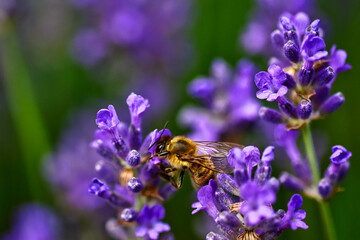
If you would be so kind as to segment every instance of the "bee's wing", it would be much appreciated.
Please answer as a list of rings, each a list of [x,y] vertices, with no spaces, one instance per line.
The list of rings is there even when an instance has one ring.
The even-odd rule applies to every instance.
[[[222,142],[202,141],[194,141],[198,149],[198,155],[203,155],[222,156],[227,156],[229,150],[236,147],[241,148],[241,149],[245,147],[239,144],[228,142]]]
[[[243,146],[238,144],[226,142],[219,142],[199,141],[195,141],[198,149],[197,156],[185,157],[182,160],[198,164],[213,171],[221,173],[232,173],[233,169],[231,167],[228,163],[227,159],[228,151],[231,149],[236,147],[243,148]]]

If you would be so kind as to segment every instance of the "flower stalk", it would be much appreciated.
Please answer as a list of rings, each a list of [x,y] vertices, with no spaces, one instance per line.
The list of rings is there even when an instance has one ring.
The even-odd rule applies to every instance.
[[[302,129],[302,133],[306,152],[310,164],[311,172],[312,170],[313,181],[313,185],[317,186],[320,180],[320,174],[318,164],[316,157],[311,133],[310,125],[309,123]],[[321,214],[323,219],[324,228],[326,232],[327,236],[327,239],[332,240],[336,240],[336,233],[331,214],[329,203],[321,199],[323,198],[317,198],[317,201],[319,205]]]

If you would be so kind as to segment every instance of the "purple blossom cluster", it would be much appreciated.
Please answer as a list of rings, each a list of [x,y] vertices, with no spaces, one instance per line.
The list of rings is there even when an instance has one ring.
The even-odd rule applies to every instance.
[[[245,129],[253,124],[257,119],[260,105],[253,96],[253,85],[252,80],[255,73],[255,68],[254,64],[246,60],[242,60],[238,62],[235,72],[233,72],[227,63],[221,59],[217,59],[213,61],[211,68],[211,76],[207,77],[199,77],[195,79],[189,84],[188,91],[190,95],[202,101],[203,107],[198,107],[190,106],[186,107],[180,112],[179,119],[182,125],[189,126],[192,130],[189,137],[194,140],[210,140],[215,141],[229,137],[223,136],[240,129]]]
[[[77,34],[74,40],[73,49],[75,58],[86,66],[92,66],[111,56],[118,56],[126,53],[126,61],[135,60],[136,65],[140,64],[142,70],[148,66],[149,69],[163,67],[168,68],[174,66],[175,61],[179,67],[179,61],[185,55],[183,49],[187,47],[184,31],[186,25],[189,12],[189,1],[184,1],[158,0],[154,1],[142,0],[105,0],[101,1],[87,0],[72,0],[73,5],[77,7],[83,14],[85,25]]]
[[[271,176],[271,162],[274,158],[274,147],[270,146],[265,149],[261,157],[259,149],[253,146],[248,146],[243,149],[237,148],[230,149],[227,161],[234,169],[234,175],[220,174],[216,177],[218,181],[210,180],[209,184],[201,188],[197,195],[199,201],[192,204],[195,209],[193,214],[201,210],[205,211],[210,216],[214,219],[220,231],[219,233],[211,232],[207,235],[206,239],[226,240],[237,239],[276,239],[285,229],[290,228],[294,230],[298,228],[308,229],[308,226],[302,221],[306,216],[306,212],[300,209],[302,202],[302,197],[298,194],[293,195],[289,202],[287,211],[281,210],[276,211],[272,208],[272,204],[276,202],[276,194],[279,188],[279,181],[275,178]]]
[[[139,95],[131,93],[127,99],[131,117],[131,123],[129,125],[119,120],[115,108],[111,105],[106,109],[98,110],[96,123],[99,128],[95,133],[95,138],[91,145],[103,158],[96,164],[95,168],[98,174],[99,178],[94,178],[89,187],[89,192],[97,196],[106,200],[116,209],[116,219],[110,219],[107,224],[107,229],[110,234],[117,239],[131,239],[137,237],[145,237],[145,239],[158,239],[160,233],[169,231],[170,227],[168,224],[161,222],[165,214],[165,210],[159,203],[170,197],[176,191],[169,183],[163,184],[158,174],[159,169],[155,162],[149,159],[151,155],[149,148],[151,145],[161,134],[156,130],[150,133],[143,141],[142,137],[141,122],[143,113],[150,107],[148,100]]]
[[[17,240],[21,239],[36,240],[56,240],[61,239],[61,232],[60,221],[58,217],[54,212],[47,207],[39,204],[32,203],[21,206],[18,210],[16,214],[12,225],[12,229],[8,233],[1,237],[2,240]]]
[[[314,2],[310,0],[256,0],[256,6],[255,11],[251,14],[251,18],[245,29],[240,36],[239,40],[244,50],[249,53],[253,55],[257,54],[268,55],[274,53],[269,46],[271,45],[271,41],[269,38],[269,36],[277,24],[278,18],[282,13],[287,12],[293,14],[302,11],[309,13],[313,13],[315,9]]]
[[[323,33],[320,27],[320,20],[316,20],[310,23],[309,17],[305,13],[301,12],[295,15],[283,14],[280,18],[278,25],[279,29],[272,32],[271,37],[272,42],[276,49],[282,53],[283,58],[273,58],[267,72],[261,71],[255,75],[255,83],[259,90],[256,94],[257,98],[261,99],[265,99],[270,102],[277,101],[281,113],[273,109],[264,107],[260,109],[260,117],[272,123],[286,123],[289,129],[299,129],[311,120],[315,120],[335,111],[342,105],[345,99],[341,91],[330,96],[330,90],[338,74],[351,68],[346,62],[347,55],[345,51],[336,49],[336,45],[332,47],[330,54],[326,50],[325,42],[322,37]]]
[[[275,140],[278,146],[282,147],[285,151],[290,160],[294,173],[283,172],[279,178],[281,184],[290,190],[303,193],[309,197],[320,200],[327,199],[339,191],[338,185],[344,180],[349,170],[350,164],[348,160],[351,157],[352,153],[348,151],[342,146],[338,145],[332,147],[332,151],[333,153],[330,158],[331,162],[326,170],[322,179],[318,182],[313,182],[315,180],[307,159],[303,157],[296,144],[296,141],[299,134],[296,130],[287,131],[283,123],[275,127]]]

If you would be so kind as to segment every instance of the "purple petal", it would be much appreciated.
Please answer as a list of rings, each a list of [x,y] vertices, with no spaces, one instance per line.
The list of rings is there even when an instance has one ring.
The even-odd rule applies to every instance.
[[[255,83],[256,85],[260,90],[264,88],[267,88],[269,83],[271,82],[271,78],[270,74],[264,71],[262,71],[258,73],[255,76]]]
[[[132,125],[136,128],[140,128],[141,122],[141,117],[144,112],[150,107],[150,105],[147,99],[145,99],[141,96],[134,93],[132,93],[128,96],[127,100],[127,104],[128,104],[131,116],[131,121]]]
[[[113,105],[109,105],[108,108],[109,109],[102,109],[98,111],[97,116],[96,123],[100,129],[109,130],[113,130],[119,123],[120,122],[117,115]]]
[[[257,90],[256,97],[259,99],[268,99],[271,94],[272,96],[272,91],[269,89],[262,89],[258,91]]]
[[[298,12],[294,17],[294,24],[296,28],[299,35],[303,35],[304,34],[307,27],[309,26],[310,20],[308,16],[308,15],[303,12]]]
[[[273,85],[277,88],[281,88],[279,87],[285,82],[287,78],[285,73],[280,66],[276,65],[272,64],[274,65],[270,65],[268,69],[269,74],[272,76],[272,81]]]
[[[298,194],[294,194],[288,203],[288,209],[299,209],[301,207],[303,200],[301,196],[301,195]]]
[[[274,159],[274,149],[276,149],[272,146],[268,146],[263,152],[261,160],[262,162],[269,163]]]
[[[332,147],[332,151],[333,153],[330,158],[332,163],[338,165],[343,163],[347,161],[352,155],[352,153],[346,150],[343,146],[339,145],[337,145]]]

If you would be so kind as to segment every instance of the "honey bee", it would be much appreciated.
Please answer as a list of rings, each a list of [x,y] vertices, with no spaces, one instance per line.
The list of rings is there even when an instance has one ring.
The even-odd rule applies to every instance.
[[[243,146],[235,143],[223,142],[199,141],[192,141],[191,139],[181,136],[172,137],[168,136],[161,136],[158,140],[152,144],[150,148],[155,145],[155,153],[151,158],[157,157],[161,159],[166,159],[168,164],[166,164],[162,161],[159,165],[160,169],[160,174],[163,178],[171,183],[175,188],[180,189],[182,186],[184,174],[186,170],[188,170],[193,184],[196,189],[199,189],[208,183],[210,179],[215,178],[218,173],[225,173],[229,174],[233,172],[232,168],[227,161],[228,150],[236,147],[243,148]]]

